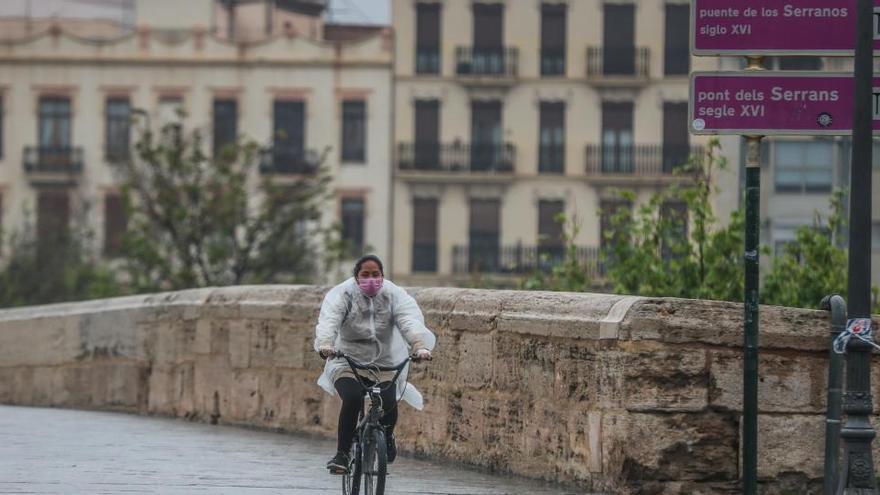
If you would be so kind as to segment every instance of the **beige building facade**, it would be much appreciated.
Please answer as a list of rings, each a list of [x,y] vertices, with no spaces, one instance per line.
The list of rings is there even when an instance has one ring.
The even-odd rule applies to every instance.
[[[353,34],[343,26],[325,26],[320,21],[320,3],[308,2],[274,2],[252,2],[236,17],[212,0],[179,2],[138,0],[136,26],[119,26],[119,34],[97,41],[84,37],[81,21],[76,35],[66,32],[64,20],[32,24],[29,34],[5,43],[0,51],[0,101],[2,105],[2,153],[0,164],[3,227],[8,231],[20,226],[30,211],[41,232],[70,221],[81,200],[92,204],[88,218],[102,248],[110,255],[126,220],[121,218],[115,160],[124,157],[137,135],[137,127],[126,124],[132,114],[146,114],[154,127],[170,118],[179,107],[187,114],[185,126],[202,129],[211,147],[241,134],[267,147],[259,173],[270,173],[283,182],[315,171],[316,157],[325,152],[334,199],[325,207],[324,226],[338,223],[357,250],[389,251],[391,98],[391,37],[388,28],[360,29]]]
[[[577,219],[581,228],[575,240],[584,260],[596,261],[602,244],[603,214],[617,208],[618,188],[634,189],[640,202],[676,181],[671,170],[702,150],[705,140],[688,136],[687,111],[689,70],[712,70],[718,63],[711,59],[690,59],[688,43],[689,4],[678,2],[602,2],[598,0],[550,1],[393,0],[393,26],[395,30],[395,95],[394,244],[395,276],[416,283],[459,283],[478,271],[486,274],[513,275],[539,267],[541,255],[560,256],[559,232],[552,219],[560,212]],[[728,196],[736,197],[736,176],[728,173],[719,179]],[[716,198],[720,205],[729,204],[725,193]]]

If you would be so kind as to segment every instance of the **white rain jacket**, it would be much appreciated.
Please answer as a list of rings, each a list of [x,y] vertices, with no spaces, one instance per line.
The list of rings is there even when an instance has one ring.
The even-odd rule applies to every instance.
[[[415,300],[404,290],[386,279],[380,291],[372,298],[365,296],[358,287],[356,280],[352,277],[330,290],[323,300],[317,325],[314,348],[317,352],[323,346],[332,346],[359,363],[390,367],[399,364],[410,354],[420,349],[432,350],[436,343],[436,336],[425,326],[423,315]],[[323,373],[317,383],[332,396],[336,394],[334,383],[339,372],[349,368],[344,358],[327,359]],[[397,396],[419,410],[423,409],[423,399],[421,393],[407,381],[408,365],[397,380]]]

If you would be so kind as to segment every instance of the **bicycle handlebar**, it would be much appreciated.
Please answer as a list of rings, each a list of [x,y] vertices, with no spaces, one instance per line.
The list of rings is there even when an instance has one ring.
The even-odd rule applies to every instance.
[[[357,369],[379,371],[401,371],[410,361],[415,362],[420,362],[426,360],[431,360],[431,358],[425,358],[425,359],[417,357],[417,354],[413,354],[409,356],[402,362],[395,366],[387,367],[372,365],[365,365],[355,361],[345,354],[341,352],[336,352],[327,357],[330,358],[340,358],[345,359],[352,368]]]

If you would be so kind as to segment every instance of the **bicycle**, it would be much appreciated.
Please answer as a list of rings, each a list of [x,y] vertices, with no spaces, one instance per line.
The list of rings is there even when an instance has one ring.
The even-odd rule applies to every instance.
[[[336,352],[333,357],[345,359],[364,391],[364,396],[370,398],[370,407],[365,415],[362,407],[360,411],[351,453],[348,472],[342,475],[343,495],[359,495],[363,478],[363,495],[384,495],[387,472],[387,448],[384,426],[379,422],[384,413],[379,383],[367,385],[357,370],[380,371],[396,371],[394,378],[390,382],[390,386],[395,386],[397,380],[408,363],[421,361],[415,355],[411,355],[398,365],[391,367],[370,366],[357,363],[343,353]]]

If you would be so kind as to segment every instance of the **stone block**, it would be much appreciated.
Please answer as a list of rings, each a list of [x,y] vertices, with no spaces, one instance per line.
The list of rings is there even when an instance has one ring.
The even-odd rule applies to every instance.
[[[250,364],[251,336],[251,330],[247,322],[243,320],[231,320],[229,324],[228,338],[229,344],[228,348],[230,365],[233,368],[247,368]]]
[[[821,478],[823,474],[824,458],[824,431],[825,425],[824,416],[820,415],[789,414],[783,415],[770,415],[758,414],[758,450],[760,458],[758,465],[758,479],[771,479],[787,473],[801,473],[808,478]]]
[[[600,334],[600,324],[614,305],[622,296],[607,295],[539,292],[496,292],[492,295],[502,300],[501,309],[496,326],[499,331],[520,333],[546,337],[553,337],[596,340]],[[553,311],[547,311],[547,307],[552,307]]]
[[[629,482],[665,481],[734,480],[738,478],[738,420],[732,413],[726,414],[713,412],[661,414],[631,413],[626,414],[605,412],[603,416],[602,423],[603,472]]]
[[[557,363],[560,359],[561,348],[558,344],[545,339],[514,334],[499,333],[497,337],[493,382],[494,388],[507,392],[521,392],[540,397],[556,396],[555,386],[557,373]],[[461,360],[470,359],[472,355],[470,349],[474,347],[470,342],[473,338],[466,334],[462,338],[460,356]],[[467,376],[460,376],[460,380],[465,380]],[[460,370],[465,366],[459,365]]]
[[[80,317],[76,315],[66,315],[53,317],[33,315],[31,319],[22,320],[16,319],[4,319],[0,315],[0,366],[45,366],[60,365],[76,361],[82,354],[80,334]]]
[[[760,379],[758,384],[759,406],[761,412],[824,412],[827,377],[827,360],[812,354],[793,355],[789,354],[773,354],[767,352],[759,354],[758,370]],[[742,411],[742,351],[710,351],[710,403],[714,406],[738,411]]]
[[[492,335],[480,333],[463,333],[460,344],[461,355],[458,362],[457,379],[458,383],[464,386],[479,388],[489,388],[492,383],[493,364],[495,355],[494,348],[494,339]]]
[[[260,391],[260,383],[261,373],[253,371],[235,370],[232,375],[229,390],[229,414],[225,417],[229,421],[236,422],[259,421],[262,402],[262,397]]]
[[[619,370],[624,374],[625,405],[628,410],[637,411],[702,411],[708,404],[708,396],[709,370],[707,360],[707,351],[699,348],[688,348],[647,345],[637,347],[627,354]]]

